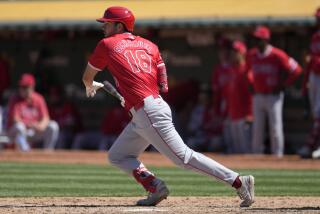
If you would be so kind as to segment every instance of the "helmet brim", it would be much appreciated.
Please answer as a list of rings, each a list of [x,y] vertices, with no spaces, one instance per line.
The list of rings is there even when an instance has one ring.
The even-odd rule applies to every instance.
[[[115,22],[115,20],[111,19],[102,18],[98,18],[97,20],[96,18],[96,21],[101,23],[110,22]]]
[[[262,35],[260,33],[256,33],[256,32],[252,34],[253,37],[259,39],[266,40],[270,40],[270,36]]]

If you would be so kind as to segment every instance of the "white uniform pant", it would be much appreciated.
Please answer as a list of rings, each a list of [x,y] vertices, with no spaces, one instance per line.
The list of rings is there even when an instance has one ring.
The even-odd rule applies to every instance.
[[[315,74],[312,72],[309,77],[309,97],[311,110],[314,119],[320,119],[320,76],[319,74]]]
[[[234,153],[251,153],[251,135],[252,137],[251,131],[252,129],[250,124],[244,119],[238,119],[240,120],[230,121],[230,128],[232,140],[231,148],[231,152]]]
[[[131,111],[133,117],[131,122],[126,127],[117,139],[109,151],[109,161],[114,165],[125,171],[131,176],[134,169],[145,166],[136,158],[151,144],[161,153],[174,162],[178,166],[196,171],[232,185],[238,174],[213,160],[203,155],[192,150],[186,146],[174,127],[170,108],[166,102],[161,98],[154,99],[151,95],[144,99],[144,107],[140,108],[138,111],[132,110]]]
[[[222,135],[223,143],[226,147],[226,150],[227,154],[232,154],[233,152],[232,139],[231,128],[231,124],[230,119],[225,119],[223,122],[223,128]]]
[[[32,142],[43,141],[44,145],[43,147],[47,149],[54,149],[58,138],[59,132],[59,128],[58,124],[54,121],[49,121],[47,128],[42,132],[37,132],[31,129],[27,129],[27,128],[24,123],[21,122],[15,123],[9,131],[9,134],[12,139],[12,140],[21,145],[18,145],[21,150],[25,151],[29,150],[30,147],[29,142]],[[16,140],[20,138],[24,138],[26,140]]]
[[[284,96],[283,92],[275,95],[273,94],[258,94],[254,95],[253,100],[253,113],[254,115],[252,149],[254,153],[262,154],[264,150],[265,128],[265,123],[266,117],[268,118],[270,135],[271,147],[271,152],[279,157],[283,156],[284,150],[284,141],[283,124],[282,115]]]

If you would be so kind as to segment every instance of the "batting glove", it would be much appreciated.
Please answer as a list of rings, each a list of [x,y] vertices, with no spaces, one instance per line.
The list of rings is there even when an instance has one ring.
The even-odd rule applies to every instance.
[[[125,100],[122,96],[120,99],[121,105],[123,107],[125,107]]]
[[[96,91],[104,86],[103,84],[99,82],[93,81],[92,85],[91,86],[87,86],[86,89],[86,93],[87,97],[94,97],[96,93]]]

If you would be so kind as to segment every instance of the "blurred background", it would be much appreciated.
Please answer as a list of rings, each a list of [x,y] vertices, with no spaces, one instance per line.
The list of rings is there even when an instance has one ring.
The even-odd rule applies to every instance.
[[[196,150],[225,153],[231,153],[223,131],[228,115],[215,115],[213,119],[207,116],[211,120],[202,119],[203,109],[199,112],[197,107],[204,105],[209,109],[218,103],[214,98],[212,90],[214,68],[219,62],[218,54],[220,41],[224,39],[244,41],[249,49],[253,47],[252,32],[257,25],[266,25],[272,33],[270,43],[283,50],[295,59],[301,66],[305,67],[312,34],[316,30],[314,13],[320,4],[318,0],[261,0],[257,1],[247,0],[149,0],[94,1],[85,0],[13,1],[0,1],[0,91],[2,111],[2,149],[19,149],[10,137],[6,128],[9,98],[17,91],[19,80],[24,73],[30,73],[36,78],[35,90],[44,96],[50,113],[50,118],[56,121],[61,129],[55,149],[96,149],[105,150],[109,148],[114,140],[130,119],[120,106],[116,99],[101,91],[92,99],[87,99],[81,78],[89,56],[99,40],[103,38],[101,27],[95,20],[101,16],[107,7],[117,5],[132,9],[136,19],[134,34],[147,38],[158,45],[166,65],[169,77],[169,93],[163,97],[172,106],[176,128],[188,145]],[[296,154],[306,143],[313,121],[309,113],[308,99],[301,92],[303,74],[293,85],[284,89],[285,99],[283,112],[286,154]],[[106,71],[98,74],[98,80],[108,79],[113,82],[112,78]],[[31,144],[33,148],[43,147],[36,144]],[[266,146],[265,153],[270,153],[270,149]],[[267,136],[265,144],[270,144]]]

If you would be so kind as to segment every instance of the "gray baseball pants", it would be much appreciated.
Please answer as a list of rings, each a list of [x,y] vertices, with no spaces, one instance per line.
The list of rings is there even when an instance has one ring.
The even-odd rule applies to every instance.
[[[109,150],[108,157],[111,164],[118,167],[130,175],[132,175],[133,170],[145,166],[138,160],[138,156],[151,144],[162,154],[164,155],[177,165],[184,168],[190,169],[232,185],[238,175],[239,174],[227,168],[215,161],[199,153],[192,150],[186,146],[176,130],[172,122],[172,117],[170,108],[166,102],[161,98],[154,98],[150,96],[144,99],[144,106],[138,110],[131,109],[132,120],[126,127]]]
[[[230,128],[232,140],[232,145],[231,149],[232,153],[251,153],[251,142],[252,130],[251,125],[247,123],[245,119],[240,119],[236,120],[230,121]]]
[[[320,119],[320,75],[315,74],[312,72],[309,77],[309,88],[308,93],[309,91],[309,97],[311,109],[313,116],[313,118],[318,119]]]
[[[282,157],[284,152],[284,141],[283,124],[282,115],[284,96],[283,92],[278,94],[258,94],[254,95],[253,100],[253,112],[254,116],[253,129],[253,134],[252,147],[253,153],[262,154],[264,150],[265,126],[266,118],[268,118],[270,136],[271,146],[271,152],[279,157]]]
[[[20,122],[18,122],[13,125],[9,131],[9,135],[11,139],[17,143],[21,151],[28,151],[30,148],[29,142],[43,141],[44,143],[44,148],[49,149],[54,149],[58,138],[59,132],[59,128],[58,124],[54,121],[50,120],[47,127],[43,132],[37,132],[33,130],[26,127],[24,123]]]

